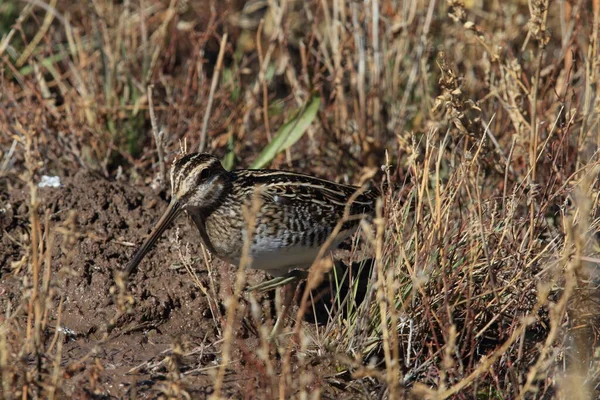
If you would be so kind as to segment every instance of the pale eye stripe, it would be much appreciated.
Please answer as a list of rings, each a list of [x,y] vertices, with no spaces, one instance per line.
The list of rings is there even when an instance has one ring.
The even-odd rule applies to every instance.
[[[196,169],[197,166],[208,164],[208,165],[212,164],[212,161],[211,161],[207,163],[197,164],[198,157],[199,158],[203,156],[203,154],[196,154],[189,159],[186,164],[182,167],[180,172],[180,176],[187,176],[192,170]]]
[[[181,165],[182,166],[176,168],[177,164],[181,161],[181,158],[177,160],[173,161],[172,174],[176,176],[177,183],[179,184],[181,177],[187,175],[188,170],[190,167],[190,165],[194,164],[194,161],[201,155],[199,154],[195,154],[188,158],[189,159],[185,161],[185,164]],[[185,154],[182,158],[186,158]]]
[[[200,153],[189,155],[185,155],[173,162],[171,170],[171,189],[172,193],[178,191],[185,180],[190,174],[197,175],[193,173],[199,169],[200,171],[206,168],[211,167],[220,162],[217,159],[212,157],[208,157],[204,154]]]
[[[200,175],[204,170],[212,168],[218,163],[218,160],[209,160],[207,161],[199,164],[193,165],[193,162],[188,163],[191,165],[186,166],[184,172],[183,170],[181,176],[187,176],[191,175],[196,176]]]

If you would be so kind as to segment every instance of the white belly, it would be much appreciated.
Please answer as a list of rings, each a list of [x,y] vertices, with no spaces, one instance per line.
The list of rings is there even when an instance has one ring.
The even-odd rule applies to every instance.
[[[250,268],[263,270],[275,277],[284,275],[294,269],[307,269],[312,265],[320,250],[319,248],[294,247],[274,252],[259,252],[254,254]]]
[[[320,252],[321,247],[308,247],[300,245],[285,247],[276,239],[272,238],[262,238],[255,241],[251,247],[252,259],[247,268],[263,270],[275,277],[282,276],[295,269],[308,269],[312,264]],[[333,242],[329,249],[335,249],[344,239],[352,234],[352,231],[343,231]],[[229,262],[237,266],[240,264],[240,258],[236,257],[235,259],[230,259]]]

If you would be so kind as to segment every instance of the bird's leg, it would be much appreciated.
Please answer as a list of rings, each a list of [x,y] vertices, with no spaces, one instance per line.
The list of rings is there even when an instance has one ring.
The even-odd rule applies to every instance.
[[[308,271],[295,269],[282,276],[258,284],[247,289],[249,291],[264,292],[281,287],[281,291],[276,293],[276,303],[279,303],[277,297],[282,297],[281,302],[281,310],[276,311],[278,315],[273,328],[269,336],[269,339],[273,339],[278,333],[286,318],[295,296],[299,281],[306,278],[308,275]]]
[[[303,270],[293,270],[288,273],[280,277],[274,278],[251,287],[247,289],[248,291],[265,292],[285,285],[305,278],[308,276],[308,272]]]

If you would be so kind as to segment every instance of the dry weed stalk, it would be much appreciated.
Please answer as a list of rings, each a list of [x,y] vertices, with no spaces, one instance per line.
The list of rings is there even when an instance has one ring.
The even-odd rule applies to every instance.
[[[327,381],[366,398],[420,395],[433,398],[561,396],[595,396],[600,378],[597,356],[576,363],[575,352],[597,351],[597,214],[598,94],[600,2],[517,1],[507,5],[481,1],[310,1],[301,6],[307,22],[298,44],[285,39],[294,26],[291,1],[269,1],[274,20],[257,25],[258,66],[254,68],[252,55],[234,55],[236,31],[219,32],[227,13],[213,12],[202,23],[185,2],[114,2],[98,0],[89,8],[64,9],[60,1],[20,3],[0,43],[0,148],[2,177],[25,174],[21,188],[29,187],[27,214],[0,220],[0,230],[26,224],[27,239],[17,238],[18,257],[0,273],[20,277],[23,308],[14,301],[6,302],[0,327],[0,373],[3,397],[58,396],[90,359],[98,360],[88,371],[89,385],[101,392],[105,369],[98,349],[107,344],[120,320],[137,307],[118,275],[111,291],[116,312],[86,356],[73,359],[63,350],[72,338],[61,327],[64,295],[53,282],[77,278],[73,271],[80,262],[72,249],[84,235],[76,231],[75,214],[44,215],[35,184],[37,175],[48,170],[95,170],[110,178],[140,183],[154,157],[147,128],[148,87],[153,84],[156,101],[153,110],[170,134],[158,148],[159,163],[186,136],[197,147],[240,159],[252,159],[286,117],[288,107],[304,103],[308,94],[318,92],[323,101],[318,124],[287,153],[286,162],[298,169],[349,182],[366,166],[396,165],[386,172],[385,206],[372,224],[363,224],[366,257],[375,257],[375,271],[368,280],[364,302],[354,307],[352,296],[339,300],[324,326],[309,326],[303,319],[313,300],[305,290],[290,341],[281,360],[268,341],[260,306],[250,295],[250,313],[256,327],[258,351],[243,359],[256,367],[256,397],[332,396]],[[224,355],[215,378],[215,398],[230,391],[224,375],[240,342],[233,340],[240,307],[237,297],[228,305],[223,341],[213,344]],[[163,394],[185,396],[179,366],[172,364],[172,387]],[[209,256],[204,257],[213,291],[203,287],[193,270],[191,275],[206,296],[216,298]],[[314,287],[331,265],[316,263],[307,286]],[[323,378],[311,364],[333,360]],[[246,276],[242,267],[235,278],[236,296]],[[61,241],[60,268],[57,259],[55,238]],[[10,188],[0,180],[0,198]]]
[[[215,378],[214,391],[210,398],[217,400],[220,399],[222,386],[226,368],[228,367],[233,338],[233,331],[236,324],[236,319],[238,311],[239,298],[244,288],[246,281],[246,267],[251,261],[250,249],[254,232],[256,228],[256,217],[262,205],[262,200],[260,190],[258,189],[254,192],[251,207],[244,207],[244,218],[247,223],[246,236],[244,243],[236,277],[233,295],[227,300],[226,309],[226,324],[223,336],[223,342],[220,367]]]

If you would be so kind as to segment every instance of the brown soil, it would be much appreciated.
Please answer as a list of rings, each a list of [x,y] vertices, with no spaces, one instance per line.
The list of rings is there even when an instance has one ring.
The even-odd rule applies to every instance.
[[[116,297],[110,290],[115,284],[114,275],[125,263],[161,214],[168,202],[146,186],[133,187],[118,181],[112,182],[81,170],[75,175],[61,178],[62,188],[38,188],[39,212],[43,230],[46,209],[51,226],[65,228],[66,235],[57,235],[52,246],[52,272],[57,295],[50,306],[51,317],[45,343],[50,343],[56,326],[63,327],[66,338],[63,348],[64,387],[68,398],[113,397],[129,397],[135,393],[140,398],[154,398],[166,390],[184,389],[194,398],[203,398],[211,393],[216,369],[220,361],[223,297],[232,281],[231,273],[235,269],[216,260],[211,262],[213,275],[212,282],[204,262],[199,244],[199,234],[187,218],[180,218],[144,260],[127,286],[134,301],[129,312],[119,318],[106,339],[102,340],[109,322],[118,312]],[[28,186],[15,178],[9,178],[3,185],[0,196],[3,211],[0,215],[0,229],[3,233],[0,243],[0,308],[3,314],[9,309],[18,313],[19,329],[25,333],[28,299],[22,296],[26,270],[12,270],[27,251],[21,244],[31,234],[29,210],[30,194]],[[251,319],[247,316],[236,332],[232,366],[225,378],[224,394],[231,398],[260,398],[261,372],[254,351],[259,342]],[[188,252],[192,255],[192,267],[202,286],[210,291],[208,297],[182,265],[180,254]],[[173,349],[180,347],[183,355],[177,360],[181,378],[174,384],[169,361]],[[311,368],[316,376],[324,377],[335,373],[327,363],[315,362]],[[265,317],[270,317],[271,300],[266,298],[262,300]],[[249,284],[256,283],[262,276],[260,272],[250,271]],[[60,293],[64,296],[61,320],[57,320]],[[325,393],[335,390],[321,381],[313,385],[323,385]],[[76,223],[68,223],[72,212]]]

